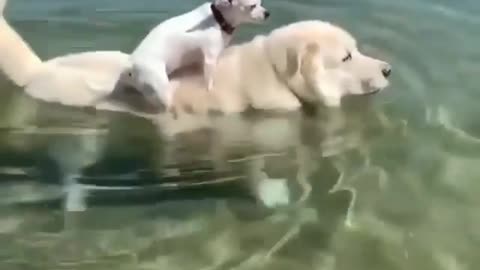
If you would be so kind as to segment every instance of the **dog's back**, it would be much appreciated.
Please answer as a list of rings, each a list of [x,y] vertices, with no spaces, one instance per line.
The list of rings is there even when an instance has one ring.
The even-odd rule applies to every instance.
[[[197,58],[201,57],[199,43],[196,38],[203,33],[199,30],[205,30],[205,23],[211,16],[210,3],[206,2],[195,9],[191,11],[175,17],[165,20],[154,28],[150,32],[133,52],[132,57],[135,62],[146,61],[152,61],[152,59],[162,60],[167,66],[167,71],[178,66],[192,62],[196,62]],[[180,49],[183,53],[179,53]]]
[[[188,12],[168,19],[162,22],[153,28],[141,43],[140,46],[145,43],[149,43],[154,40],[158,42],[165,35],[170,35],[176,33],[185,33],[201,24],[210,14],[210,3],[204,3],[193,10]]]

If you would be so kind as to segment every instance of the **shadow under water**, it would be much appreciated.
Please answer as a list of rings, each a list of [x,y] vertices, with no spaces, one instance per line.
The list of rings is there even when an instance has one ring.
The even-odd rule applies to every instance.
[[[97,112],[41,103],[22,95],[13,99],[16,105],[32,109],[20,118],[6,117],[1,132],[0,164],[2,219],[0,230],[5,240],[12,239],[8,254],[3,256],[9,269],[26,264],[43,268],[60,267],[102,267],[104,259],[108,265],[161,265],[163,258],[170,268],[176,259],[182,265],[181,254],[201,250],[205,254],[193,256],[187,264],[217,267],[241,267],[252,262],[274,263],[270,259],[301,239],[302,245],[307,245],[305,236],[315,233],[318,239],[309,245],[325,250],[336,227],[343,223],[350,224],[346,215],[352,202],[351,190],[332,189],[343,169],[341,155],[357,155],[368,168],[368,141],[384,133],[385,126],[368,106],[351,107],[351,111],[320,111],[308,116],[302,113],[274,114],[251,112],[240,115],[211,117],[211,122],[170,133],[149,120],[122,113]],[[39,260],[22,258],[28,249]],[[295,254],[312,258],[312,254]],[[17,115],[13,109],[8,115]]]

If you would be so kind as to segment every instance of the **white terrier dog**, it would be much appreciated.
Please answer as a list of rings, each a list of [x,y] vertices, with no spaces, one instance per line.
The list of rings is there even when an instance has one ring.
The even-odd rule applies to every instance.
[[[244,23],[260,23],[267,19],[270,14],[261,4],[261,0],[215,0],[205,3],[190,12],[168,19],[155,27],[145,38],[134,51],[131,56],[132,67],[121,76],[120,80],[135,88],[150,98],[159,98],[166,108],[170,108],[173,96],[173,89],[169,85],[169,75],[177,69],[201,62],[203,57],[204,74],[206,85],[209,92],[213,87],[213,76],[218,57],[226,46],[230,43],[235,28]]]

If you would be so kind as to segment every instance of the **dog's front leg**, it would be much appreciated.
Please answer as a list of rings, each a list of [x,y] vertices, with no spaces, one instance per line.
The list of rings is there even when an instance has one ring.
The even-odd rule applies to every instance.
[[[205,59],[204,68],[204,74],[205,82],[207,86],[207,91],[212,91],[213,87],[214,80],[213,79],[213,75],[215,71],[215,67],[216,61],[214,60],[209,59]]]
[[[165,65],[157,63],[153,64],[149,63],[144,63],[139,69],[144,79],[144,83],[141,87],[142,94],[143,92],[147,98],[154,99],[157,97],[159,97],[161,101],[167,109],[170,108],[173,102],[173,90],[170,86],[170,82],[167,73]]]
[[[207,88],[209,92],[213,90],[214,85],[214,81],[215,69],[217,64],[217,60],[220,53],[218,50],[212,49],[208,49],[204,54],[204,77]]]

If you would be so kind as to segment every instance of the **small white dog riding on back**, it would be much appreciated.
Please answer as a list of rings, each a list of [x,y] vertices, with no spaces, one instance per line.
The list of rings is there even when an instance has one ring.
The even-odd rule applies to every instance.
[[[132,67],[122,75],[121,80],[129,84],[148,97],[159,99],[168,108],[170,107],[174,90],[169,87],[169,75],[180,68],[203,62],[204,73],[206,86],[209,91],[213,88],[213,76],[218,57],[226,46],[230,43],[235,28],[244,23],[260,23],[269,17],[269,13],[261,4],[261,0],[215,0],[205,3],[187,13],[166,20],[154,28],[150,32],[134,51],[131,56]]]

